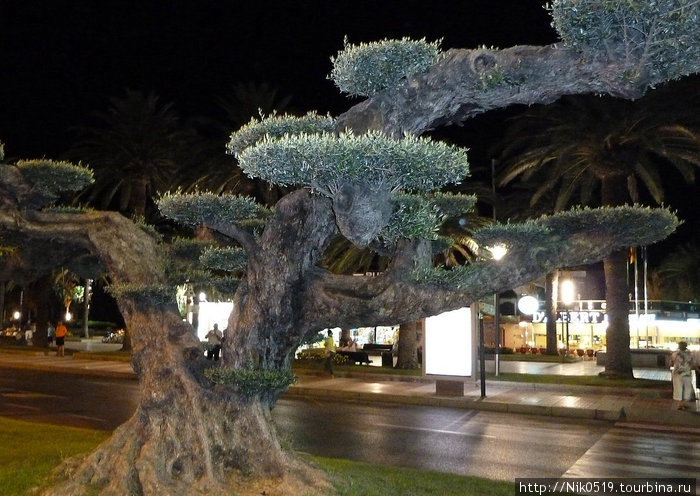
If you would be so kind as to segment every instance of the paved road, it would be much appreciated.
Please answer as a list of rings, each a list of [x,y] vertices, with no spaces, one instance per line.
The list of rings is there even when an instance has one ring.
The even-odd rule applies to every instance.
[[[518,477],[559,477],[609,430],[612,424],[602,421],[546,418],[542,417],[447,408],[353,403],[334,403],[326,401],[304,400],[293,401],[283,400],[276,407],[273,414],[282,431],[290,434],[295,449],[317,455],[399,466],[478,476],[511,481]]]
[[[65,425],[111,431],[130,417],[136,409],[138,396],[138,384],[134,381],[64,374],[54,374],[42,371],[7,369],[0,369],[0,415],[24,420]]]
[[[374,403],[351,403],[301,398],[283,398],[275,407],[273,414],[283,436],[289,439],[294,449],[322,456],[480,476],[511,481],[518,477],[599,477],[660,476],[695,477],[700,471],[700,429],[638,425],[601,421],[533,416],[458,409]],[[33,371],[0,369],[0,415],[28,420],[111,430],[131,416],[137,404],[138,385],[135,381],[108,379]]]

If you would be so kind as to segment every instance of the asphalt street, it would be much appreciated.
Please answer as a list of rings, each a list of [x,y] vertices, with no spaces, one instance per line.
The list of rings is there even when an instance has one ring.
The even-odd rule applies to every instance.
[[[296,450],[321,456],[477,476],[509,481],[525,477],[696,477],[700,470],[700,429],[689,426],[533,415],[448,407],[390,403],[329,399],[316,396],[292,395],[281,398],[272,412],[282,438]],[[17,369],[0,368],[0,416],[38,422],[112,430],[131,416],[137,406],[138,384],[135,380]]]
[[[282,436],[297,450],[322,456],[509,480],[519,477],[556,477],[570,468],[613,424],[605,421],[567,419],[434,407],[372,403],[328,401],[300,398],[283,398],[274,406],[273,415]],[[0,369],[0,415],[30,421],[112,430],[131,416],[137,406],[138,386],[136,381],[21,370]]]

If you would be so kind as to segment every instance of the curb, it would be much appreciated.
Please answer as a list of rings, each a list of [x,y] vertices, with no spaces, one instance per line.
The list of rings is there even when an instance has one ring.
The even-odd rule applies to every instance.
[[[623,411],[536,405],[518,404],[486,399],[473,399],[466,397],[428,396],[418,396],[331,390],[300,386],[292,386],[281,396],[298,397],[305,397],[329,399],[341,399],[345,401],[353,401],[379,403],[403,404],[408,405],[445,407],[505,413],[529,414],[533,415],[585,419],[615,421],[622,420]]]
[[[98,369],[80,365],[75,362],[71,363],[72,358],[66,356],[65,365],[49,365],[30,363],[20,363],[4,362],[0,364],[2,368],[17,370],[32,370],[74,375],[91,376],[106,378],[125,379],[137,380],[137,376],[134,372],[103,369]],[[40,355],[44,355],[42,352]]]

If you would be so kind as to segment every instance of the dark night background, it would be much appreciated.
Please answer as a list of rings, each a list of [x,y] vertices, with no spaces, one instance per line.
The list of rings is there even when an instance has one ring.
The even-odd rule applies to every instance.
[[[0,92],[2,103],[0,132],[8,157],[53,156],[63,151],[70,136],[65,130],[81,122],[87,112],[106,109],[108,96],[122,96],[125,88],[156,92],[165,101],[174,102],[176,111],[183,116],[211,113],[215,97],[225,95],[236,82],[266,82],[279,88],[281,94],[293,96],[292,105],[300,111],[313,109],[338,115],[354,102],[339,92],[327,77],[331,70],[331,58],[342,48],[345,35],[354,43],[407,36],[414,38],[443,39],[443,47],[473,48],[479,45],[504,47],[519,44],[548,44],[557,40],[542,2],[530,0],[408,1],[370,1],[322,0],[241,2],[237,1],[117,1],[0,0]]]
[[[331,70],[330,58],[342,48],[345,35],[353,43],[408,36],[412,38],[442,39],[442,48],[473,48],[480,45],[506,47],[521,44],[545,45],[558,41],[543,1],[533,0],[385,0],[379,1],[313,0],[248,2],[204,0],[141,1],[117,0],[0,0],[0,140],[5,142],[6,159],[61,156],[73,138],[70,128],[83,123],[90,112],[107,109],[109,97],[122,96],[126,88],[159,94],[162,102],[174,102],[174,110],[184,118],[216,113],[216,98],[227,94],[237,82],[269,83],[283,94],[292,96],[290,111],[303,112],[313,109],[338,116],[355,102],[339,93],[327,76]],[[487,147],[499,138],[505,126],[503,120],[513,109],[476,118],[459,131],[462,143],[470,148],[473,167],[488,165]],[[697,184],[666,193],[669,202],[680,209],[681,216],[689,221],[675,237],[690,238],[698,229]]]

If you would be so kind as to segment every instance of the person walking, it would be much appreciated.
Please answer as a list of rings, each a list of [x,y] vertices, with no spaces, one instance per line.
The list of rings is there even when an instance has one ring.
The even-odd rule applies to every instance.
[[[214,324],[213,329],[208,332],[206,336],[205,336],[209,345],[209,348],[207,352],[207,359],[210,360],[218,361],[220,356],[221,346],[223,336],[222,332],[218,329],[218,324]]]
[[[63,322],[59,320],[55,329],[55,338],[57,349],[57,357],[63,357],[65,352],[65,338],[67,335],[67,329]]]
[[[327,336],[324,342],[324,346],[326,358],[325,359],[324,368],[332,377],[334,376],[333,367],[333,362],[336,348],[335,345],[332,330],[329,329],[327,332]]]
[[[678,348],[671,356],[673,391],[673,400],[679,410],[690,410],[690,402],[695,401],[695,393],[692,378],[693,369],[697,366],[692,354],[687,348],[687,342],[681,340],[678,344]]]
[[[47,330],[47,344],[50,348],[53,343],[54,339],[54,337],[55,329],[50,321],[49,323],[48,321]]]
[[[28,346],[33,346],[33,339],[34,333],[36,329],[36,325],[34,324],[30,324],[25,331],[25,344]]]

